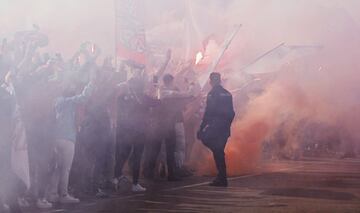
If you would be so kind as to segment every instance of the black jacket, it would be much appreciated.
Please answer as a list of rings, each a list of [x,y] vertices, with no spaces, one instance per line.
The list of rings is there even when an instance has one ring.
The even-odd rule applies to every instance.
[[[231,93],[229,92],[220,85],[212,87],[214,88],[208,93],[205,112],[200,128],[200,132],[206,133],[206,139],[213,138],[228,138],[230,135],[230,127],[235,115]]]
[[[117,109],[118,107],[117,120],[117,126],[118,130],[121,130],[127,132],[134,132],[145,133],[148,127],[150,119],[150,108],[156,106],[160,104],[160,102],[144,94],[136,95],[129,93],[125,94],[125,95],[118,97],[117,104],[118,102]]]

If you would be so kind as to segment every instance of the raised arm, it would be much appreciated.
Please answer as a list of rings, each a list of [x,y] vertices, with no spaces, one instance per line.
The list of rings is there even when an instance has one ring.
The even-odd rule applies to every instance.
[[[81,94],[70,97],[66,97],[64,98],[64,102],[70,102],[76,104],[82,103],[88,100],[92,94],[95,89],[96,72],[97,72],[96,68],[94,66],[91,70],[90,77],[90,82],[86,85]]]

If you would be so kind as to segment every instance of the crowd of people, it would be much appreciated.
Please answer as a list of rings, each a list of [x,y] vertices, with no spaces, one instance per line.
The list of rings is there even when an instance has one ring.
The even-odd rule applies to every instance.
[[[185,66],[178,72],[165,71],[171,57],[171,51],[167,52],[163,65],[154,73],[147,72],[145,66],[130,60],[124,60],[118,69],[113,66],[111,58],[105,58],[103,64],[99,65],[100,48],[89,42],[84,43],[68,62],[58,53],[51,55],[47,53],[40,54],[40,50],[48,44],[48,37],[37,30],[16,33],[11,41],[3,40],[0,49],[0,128],[1,142],[0,155],[1,183],[0,208],[6,205],[12,212],[20,212],[20,206],[35,205],[40,209],[52,208],[54,203],[80,203],[76,196],[85,193],[100,197],[106,197],[109,190],[118,190],[126,179],[129,172],[132,176],[131,192],[143,192],[147,189],[138,181],[141,176],[150,180],[161,177],[171,181],[179,181],[192,173],[186,166],[197,136],[213,153],[219,173],[212,186],[227,186],[224,150],[227,139],[230,135],[230,126],[235,114],[233,109],[231,94],[221,86],[221,75],[213,72],[210,76],[211,91],[205,104],[205,95],[191,66]],[[25,149],[28,156],[30,184],[26,185],[12,169],[14,146],[19,141],[26,141]]]

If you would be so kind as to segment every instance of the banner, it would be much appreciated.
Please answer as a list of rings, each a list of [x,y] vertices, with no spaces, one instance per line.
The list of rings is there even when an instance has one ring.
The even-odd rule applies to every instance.
[[[141,64],[145,64],[146,60],[145,59],[146,41],[145,36],[145,29],[143,24],[139,17],[140,12],[139,9],[139,0],[115,0],[115,9],[116,41],[116,55],[118,59],[123,60],[131,60],[137,63]]]

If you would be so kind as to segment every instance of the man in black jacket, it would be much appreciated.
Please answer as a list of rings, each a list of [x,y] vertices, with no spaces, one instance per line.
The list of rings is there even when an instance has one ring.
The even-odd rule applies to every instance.
[[[210,74],[210,84],[212,88],[207,97],[206,107],[204,116],[198,133],[198,137],[213,153],[214,158],[218,172],[217,178],[209,185],[213,186],[227,186],[227,179],[226,170],[225,155],[224,150],[228,139],[230,135],[230,127],[235,115],[231,93],[229,92],[221,86],[221,75],[215,72]]]
[[[158,105],[160,102],[150,97],[145,94],[145,81],[140,77],[133,77],[128,82],[118,86],[119,93],[117,96],[117,107],[118,111],[117,115],[116,150],[115,178],[114,183],[118,184],[124,177],[122,170],[132,151],[132,163],[131,165],[132,169],[133,181],[132,192],[142,192],[147,190],[139,184],[140,166],[142,156],[146,139],[146,134],[149,123],[149,118],[150,108]]]

